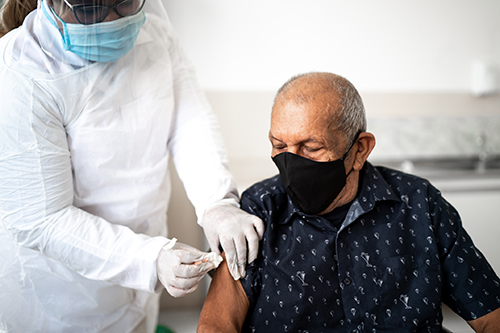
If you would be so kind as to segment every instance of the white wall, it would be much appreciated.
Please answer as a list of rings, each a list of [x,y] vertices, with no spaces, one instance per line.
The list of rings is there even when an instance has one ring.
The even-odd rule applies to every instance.
[[[500,116],[500,95],[484,98],[470,97],[471,69],[473,61],[483,60],[500,69],[500,0],[196,0],[163,0],[186,53],[195,66],[200,81],[219,119],[229,155],[231,169],[241,190],[255,182],[275,174],[277,170],[270,158],[270,146],[267,136],[274,92],[292,75],[313,70],[330,71],[343,75],[355,84],[362,94],[369,118],[383,118],[380,133],[375,133],[381,144],[376,149],[383,149],[384,133],[392,133],[391,126],[384,121],[397,117]],[[180,180],[174,177],[174,198],[169,211],[170,235],[201,249],[205,246],[201,240],[201,230],[196,226],[193,210],[182,191]],[[203,292],[180,299],[164,296],[161,305],[173,307],[202,304]],[[437,133],[422,133],[431,138],[437,137]]]
[[[345,76],[357,86],[360,91],[377,91],[460,92],[469,91],[471,83],[471,69],[473,61],[482,60],[500,68],[500,1],[496,0],[302,0],[163,0],[186,51],[196,68],[203,87],[209,90],[267,90],[274,91],[292,75],[313,70],[331,71]]]

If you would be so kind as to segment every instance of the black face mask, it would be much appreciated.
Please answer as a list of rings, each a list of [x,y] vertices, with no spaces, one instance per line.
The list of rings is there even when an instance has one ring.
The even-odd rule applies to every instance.
[[[350,150],[356,141],[358,136],[357,136],[342,158],[334,161],[322,162],[315,161],[292,153],[287,152],[281,153],[272,158],[279,170],[281,179],[288,195],[295,206],[305,213],[310,215],[319,214],[327,208],[339,194],[346,184],[346,180],[351,171],[346,175],[345,171],[344,160]]]

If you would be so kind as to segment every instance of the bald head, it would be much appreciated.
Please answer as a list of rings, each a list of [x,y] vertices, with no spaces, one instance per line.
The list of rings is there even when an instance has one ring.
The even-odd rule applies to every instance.
[[[273,111],[278,103],[282,107],[287,104],[298,106],[302,106],[304,110],[310,110],[313,108],[320,108],[319,113],[325,113],[329,121],[326,125],[333,131],[340,131],[340,134],[348,141],[352,140],[359,131],[366,131],[366,123],[365,112],[362,100],[355,87],[346,79],[341,76],[332,73],[320,72],[314,72],[303,74],[290,78],[278,91],[275,100]]]

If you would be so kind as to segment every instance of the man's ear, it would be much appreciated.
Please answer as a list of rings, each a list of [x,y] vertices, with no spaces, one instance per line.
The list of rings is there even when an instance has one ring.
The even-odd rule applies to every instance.
[[[367,132],[363,132],[359,135],[356,146],[357,148],[356,153],[354,157],[353,169],[357,171],[361,170],[370,154],[375,146],[376,141],[375,136],[371,133]]]

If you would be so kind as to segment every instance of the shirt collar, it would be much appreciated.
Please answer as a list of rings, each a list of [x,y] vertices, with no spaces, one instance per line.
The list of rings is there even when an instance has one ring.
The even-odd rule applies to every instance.
[[[400,201],[400,198],[398,197],[379,171],[370,163],[366,162],[361,172],[363,178],[355,200],[358,200],[363,210],[367,212],[374,208],[377,201],[385,201],[389,200],[396,201]]]

